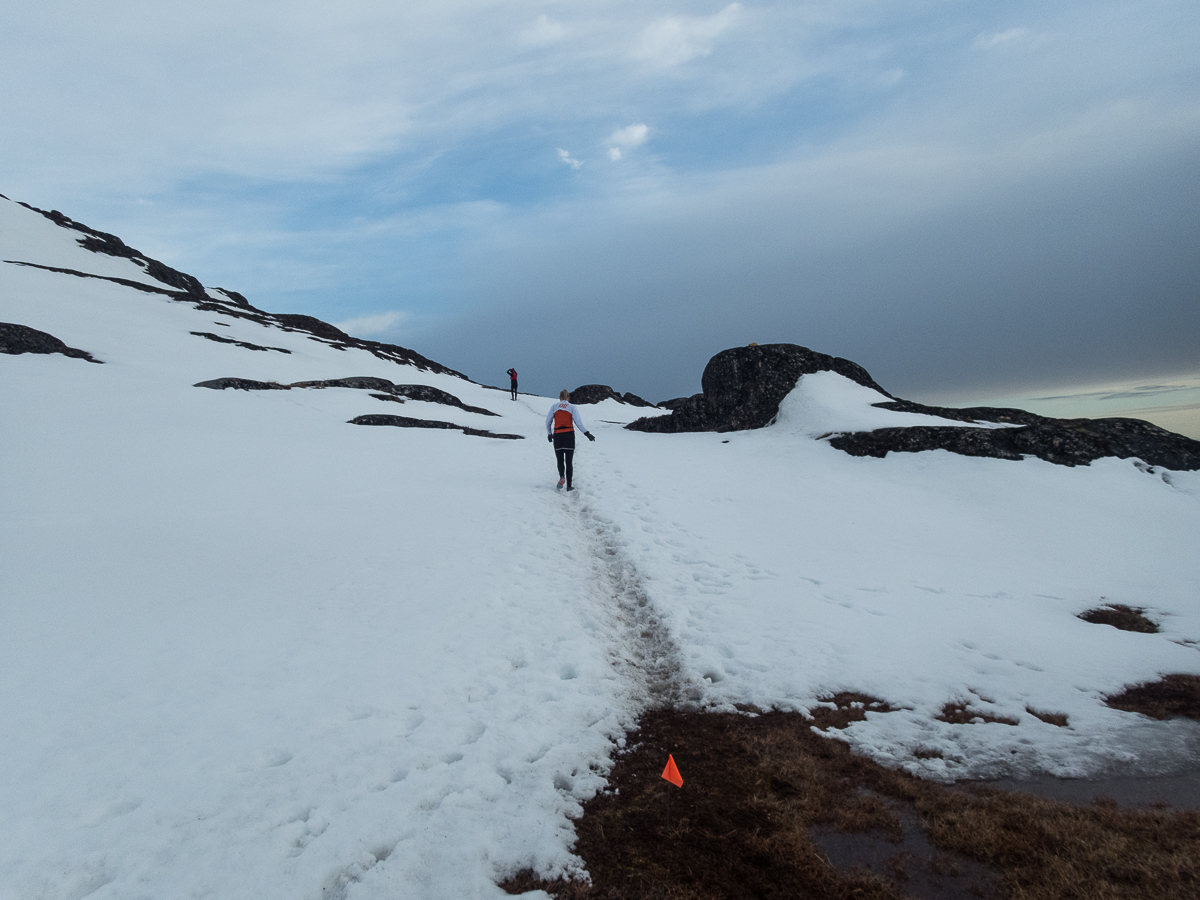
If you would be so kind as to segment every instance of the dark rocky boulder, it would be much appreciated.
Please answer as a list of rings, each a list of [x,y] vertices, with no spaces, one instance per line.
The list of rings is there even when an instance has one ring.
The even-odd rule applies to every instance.
[[[768,344],[734,348],[723,351],[711,358],[702,375],[702,393],[686,399],[675,400],[671,415],[639,419],[627,427],[632,430],[665,433],[696,431],[728,431],[760,428],[769,424],[777,414],[780,402],[795,386],[800,376],[821,371],[834,371],[862,385],[873,388],[890,397],[861,366],[846,359],[822,354],[794,344]]]
[[[1151,465],[1179,471],[1200,469],[1200,442],[1168,431],[1143,420],[1123,418],[1082,419],[1041,419],[1033,424],[1008,428],[977,428],[954,426],[919,426],[879,429],[874,431],[834,436],[830,441],[831,445],[852,455],[883,457],[889,452],[913,452],[942,448],[963,455],[1017,460],[1031,455],[1053,463],[1070,466],[1085,465],[1102,457],[1137,458]]]
[[[1200,443],[1138,419],[1052,419],[1017,409],[981,407],[957,409],[929,406],[896,398],[881,388],[862,367],[846,359],[831,357],[789,343],[729,349],[713,357],[703,371],[703,393],[659,404],[672,410],[670,415],[639,419],[626,428],[647,432],[730,431],[765,427],[775,419],[780,403],[802,375],[832,370],[891,399],[872,404],[880,408],[968,423],[995,423],[1011,427],[995,428],[925,424],[830,436],[830,444],[852,455],[882,457],[889,453],[942,449],[963,455],[1018,460],[1031,456],[1066,466],[1084,465],[1102,457],[1137,458],[1150,465],[1177,470],[1200,470]]]
[[[697,394],[690,397],[683,397],[675,398],[659,402],[657,405],[660,408],[673,411],[678,408],[687,404],[692,401],[702,397],[702,394]]]
[[[589,384],[578,387],[571,392],[571,402],[577,405],[595,404],[607,399],[612,399],[625,404],[640,407],[654,407],[655,405],[634,394],[628,392],[621,394],[613,390],[609,385]]]
[[[103,363],[93,358],[92,354],[86,351],[70,347],[53,335],[30,327],[13,323],[0,323],[0,353],[18,355],[27,353],[36,354],[60,354],[74,358],[80,358],[93,363]]]

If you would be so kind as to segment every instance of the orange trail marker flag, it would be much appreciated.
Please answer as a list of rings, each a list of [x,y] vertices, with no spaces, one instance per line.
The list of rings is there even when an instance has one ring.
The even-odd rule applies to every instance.
[[[683,781],[673,758],[673,755],[669,754],[668,761],[661,777],[679,787],[682,787]]]

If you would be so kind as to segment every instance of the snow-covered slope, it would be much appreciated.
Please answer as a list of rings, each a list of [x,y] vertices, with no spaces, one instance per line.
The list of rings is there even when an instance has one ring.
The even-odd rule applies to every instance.
[[[880,760],[939,777],[1042,771],[1079,775],[1117,767],[1160,769],[1195,759],[1198,732],[1190,723],[1156,723],[1104,706],[1101,695],[1166,672],[1199,673],[1200,474],[1154,471],[1112,458],[1076,468],[927,453],[856,459],[817,439],[820,433],[890,424],[859,387],[832,373],[803,376],[772,427],[751,432],[653,435],[620,427],[646,411],[610,401],[582,408],[596,443],[579,442],[575,494],[559,493],[542,421],[551,401],[485,388],[439,367],[408,363],[255,314],[213,289],[189,298],[147,274],[147,265],[82,249],[78,233],[0,199],[0,258],[49,268],[0,263],[0,320],[47,332],[104,364],[58,355],[0,355],[0,550],[4,574],[0,611],[0,898],[450,898],[504,896],[495,882],[518,868],[571,871],[571,817],[601,785],[613,751],[641,708],[654,699],[727,709],[735,703],[808,710],[836,690],[866,691],[902,710],[871,714],[841,735]],[[194,384],[226,377],[289,385],[362,376],[436,388],[491,416],[438,402],[378,400],[370,389],[209,390]],[[1162,634],[1132,634],[1082,622],[1075,615],[1104,601],[1142,606],[1163,623]],[[447,429],[352,426],[349,420],[369,413],[432,420],[525,439],[497,440]],[[965,702],[1018,724],[951,725],[935,718],[946,702]],[[1065,729],[1037,719],[1029,709],[1068,715]],[[176,292],[145,292],[111,278]]]

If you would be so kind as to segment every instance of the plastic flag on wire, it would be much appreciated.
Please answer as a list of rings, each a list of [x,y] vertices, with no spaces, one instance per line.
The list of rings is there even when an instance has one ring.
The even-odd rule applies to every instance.
[[[673,755],[669,754],[667,763],[661,777],[678,787],[682,787],[683,780],[673,758]]]

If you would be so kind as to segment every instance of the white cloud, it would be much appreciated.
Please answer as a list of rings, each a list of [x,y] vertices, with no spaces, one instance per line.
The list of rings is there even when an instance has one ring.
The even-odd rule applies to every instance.
[[[648,135],[648,126],[642,123],[627,126],[614,131],[606,143],[621,147],[629,148],[639,145],[645,141]]]
[[[979,35],[974,43],[976,47],[987,49],[1010,43],[1028,38],[1032,34],[1028,28],[1016,27],[999,32]]]
[[[408,313],[400,311],[391,311],[381,313],[356,317],[335,323],[335,326],[348,334],[358,337],[367,337],[386,334],[394,331],[410,317]]]
[[[535,46],[547,46],[561,41],[567,35],[567,29],[563,24],[551,21],[547,15],[541,14],[531,24],[521,31],[519,38],[523,43]]]
[[[648,126],[643,123],[639,123],[620,128],[613,132],[605,143],[611,145],[607,155],[614,162],[623,158],[624,151],[644,143],[647,138],[649,130]]]
[[[578,169],[583,165],[583,161],[571,157],[569,151],[558,147],[557,154],[562,161],[573,169]]]
[[[665,17],[656,20],[645,28],[631,51],[633,57],[663,67],[678,65],[697,57],[708,56],[712,51],[711,44],[719,34],[733,24],[743,8],[739,3],[732,3],[716,14],[706,17]]]

